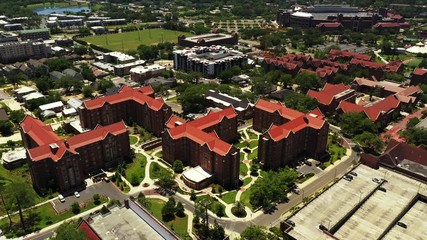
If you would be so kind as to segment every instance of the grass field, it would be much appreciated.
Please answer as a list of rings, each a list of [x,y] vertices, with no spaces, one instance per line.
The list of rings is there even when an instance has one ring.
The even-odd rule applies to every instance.
[[[168,222],[165,222],[165,225],[169,226],[171,228],[180,236],[184,238],[188,235],[187,230],[188,221],[188,217],[186,214],[186,216],[182,218],[177,216],[172,220]],[[161,210],[166,203],[165,201],[158,199],[147,199],[150,203],[150,205],[149,209],[152,213],[157,219],[162,220],[162,217]]]
[[[133,162],[127,165],[127,167],[125,171],[126,175],[126,179],[133,184],[135,185],[133,186],[138,186],[142,181],[145,177],[145,169],[147,162],[146,158],[143,154],[137,153],[135,158]]]
[[[129,136],[130,140],[130,144],[133,145],[137,143],[138,142],[138,138],[134,136],[131,135]]]
[[[109,49],[113,51],[124,51],[135,50],[139,45],[143,44],[148,45],[152,45],[157,44],[163,42],[177,42],[177,37],[182,34],[185,34],[187,37],[193,35],[190,33],[175,31],[158,28],[154,29],[150,29],[137,31],[103,35],[93,36],[82,38],[80,39],[82,40],[94,45],[95,45]]]
[[[228,204],[231,204],[235,202],[235,199],[237,194],[237,190],[236,190],[229,192],[225,194],[224,193],[221,199]]]

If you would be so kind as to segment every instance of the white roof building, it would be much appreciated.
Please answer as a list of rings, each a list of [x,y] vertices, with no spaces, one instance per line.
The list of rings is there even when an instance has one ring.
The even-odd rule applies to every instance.
[[[26,150],[24,149],[16,149],[2,154],[2,156],[1,160],[3,164],[6,163],[13,163],[13,162],[21,160],[26,159]]]
[[[203,181],[212,177],[212,175],[203,170],[200,166],[198,166],[193,168],[192,168],[184,172],[183,173],[184,177],[189,180],[196,183],[199,183]]]
[[[24,100],[27,101],[40,98],[44,97],[44,95],[38,92],[35,92],[28,94],[24,96],[23,97]]]
[[[46,104],[39,106],[39,109],[43,111],[50,110],[61,107],[62,107],[65,105],[61,102],[63,101],[56,101],[58,102],[54,102]]]

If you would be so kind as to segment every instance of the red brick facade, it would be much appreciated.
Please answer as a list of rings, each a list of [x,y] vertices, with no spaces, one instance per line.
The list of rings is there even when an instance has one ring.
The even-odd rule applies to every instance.
[[[83,105],[79,110],[80,121],[83,128],[91,129],[98,125],[107,125],[124,120],[127,121],[134,121],[139,125],[151,132],[156,136],[160,136],[164,128],[166,122],[172,114],[171,108],[160,98],[154,98],[154,90],[149,86],[133,89],[125,86],[116,94],[85,101]]]
[[[239,136],[237,130],[237,114],[231,107],[218,112],[210,112],[206,116],[190,122],[187,122],[174,116],[173,115],[167,124],[168,129],[163,134],[162,138],[163,156],[164,160],[172,164],[176,160],[180,160],[185,164],[193,167],[200,166],[207,172],[213,175],[213,181],[220,184],[225,187],[238,187],[239,177],[239,169],[240,157],[239,150],[227,142],[231,142],[237,140]]]
[[[262,162],[265,169],[276,169],[291,164],[300,157],[321,158],[325,155],[329,128],[329,124],[324,120],[322,115],[319,110],[306,114],[287,108],[278,103],[273,103],[260,99],[255,106],[254,113],[253,127],[255,131],[266,132],[259,138],[258,159]]]
[[[66,192],[78,187],[84,186],[84,181],[88,174],[97,171],[115,166],[122,161],[131,156],[131,154],[128,131],[124,123],[121,121],[104,127],[98,126],[93,130],[71,137],[65,140],[56,135],[50,126],[45,126],[41,121],[28,115],[21,123],[21,133],[23,141],[28,153],[28,160],[32,179],[34,187],[40,191],[45,191],[50,188],[57,190],[60,192]]]
[[[341,84],[332,84],[326,83],[322,90],[320,91],[309,90],[307,93],[308,96],[317,100],[319,104],[319,108],[323,114],[328,115],[333,114],[341,101],[346,101],[354,103],[356,98],[356,92],[348,86]]]

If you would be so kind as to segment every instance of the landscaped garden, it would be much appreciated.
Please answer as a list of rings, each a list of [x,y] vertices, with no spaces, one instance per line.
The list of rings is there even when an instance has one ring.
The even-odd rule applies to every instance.
[[[145,169],[147,162],[146,158],[143,154],[139,153],[137,153],[134,158],[132,163],[127,164],[125,172],[126,179],[134,186],[138,186],[143,180],[145,177]]]

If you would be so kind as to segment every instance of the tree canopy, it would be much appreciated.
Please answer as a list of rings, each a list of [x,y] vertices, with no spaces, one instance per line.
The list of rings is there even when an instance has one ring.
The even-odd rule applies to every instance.
[[[377,135],[370,132],[364,132],[361,134],[357,135],[354,137],[354,141],[358,143],[363,147],[370,150],[372,152],[380,152],[384,146],[384,143],[381,138]]]
[[[86,236],[84,232],[79,228],[77,226],[76,222],[72,221],[67,221],[62,224],[58,227],[56,231],[56,236],[52,239],[57,240],[86,240]]]
[[[60,71],[60,72],[68,68],[72,67],[72,62],[69,60],[65,58],[51,58],[46,61],[46,65],[48,66],[50,71]]]
[[[377,133],[378,131],[378,127],[369,119],[368,119],[364,113],[348,112],[350,113],[344,113],[340,118],[339,126],[340,126],[343,132],[353,136],[366,132]]]
[[[301,112],[306,113],[313,110],[318,107],[318,103],[317,100],[306,95],[299,93],[295,93],[291,94],[288,94],[284,96],[284,102],[287,107],[297,110]]]
[[[270,239],[267,237],[269,237],[265,229],[261,226],[252,225],[248,227],[239,235],[241,236],[241,240],[265,240]]]
[[[308,71],[304,71],[302,72],[301,72],[295,77],[294,82],[299,85],[298,89],[302,92],[301,93],[305,94],[311,89],[315,90],[319,89],[322,85],[322,83],[320,79],[316,74],[317,73],[306,72]]]

